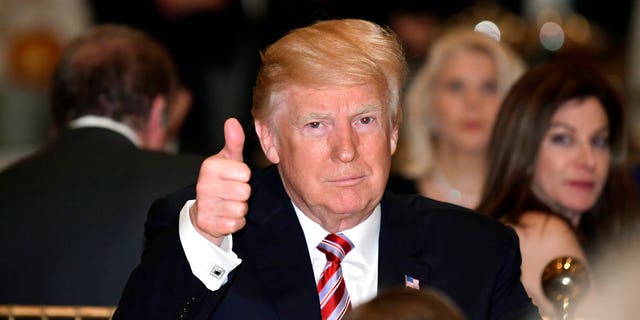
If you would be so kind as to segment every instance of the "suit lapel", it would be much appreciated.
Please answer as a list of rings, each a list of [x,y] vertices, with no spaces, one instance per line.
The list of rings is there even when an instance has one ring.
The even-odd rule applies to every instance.
[[[250,240],[260,248],[252,253],[256,263],[256,267],[266,289],[266,294],[275,304],[281,319],[320,319],[320,309],[318,296],[311,264],[303,233],[295,218],[295,213],[291,212],[288,219],[280,219],[285,215],[284,211],[279,217],[275,217],[273,222],[260,227],[260,232],[254,232],[255,239]]]
[[[320,319],[320,308],[316,285],[303,231],[296,217],[292,205],[283,188],[274,190],[273,185],[281,185],[276,171],[273,176],[278,177],[278,182],[265,182],[271,189],[265,190],[258,186],[253,190],[258,190],[251,206],[268,209],[261,210],[260,215],[253,216],[248,224],[251,229],[242,239],[243,250],[249,255],[254,263],[259,275],[263,279],[263,283],[267,297],[274,303],[281,319]]]
[[[378,283],[378,291],[397,286],[405,286],[405,276],[407,275],[419,280],[421,289],[430,286],[429,274],[430,276],[430,264],[423,258],[421,238],[417,232],[420,228],[414,225],[406,211],[406,207],[402,207],[395,201],[395,197],[389,194],[385,194],[382,204],[381,228],[379,242],[379,256],[378,264],[379,268]]]

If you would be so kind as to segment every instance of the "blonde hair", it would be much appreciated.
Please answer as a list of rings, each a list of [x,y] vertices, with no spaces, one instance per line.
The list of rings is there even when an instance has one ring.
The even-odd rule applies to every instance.
[[[429,118],[432,111],[430,90],[436,78],[440,76],[441,68],[452,53],[463,50],[471,50],[483,52],[490,56],[496,65],[498,78],[498,92],[502,98],[512,85],[522,74],[525,68],[523,61],[511,48],[482,33],[467,29],[456,28],[441,36],[433,45],[427,58],[407,89],[405,97],[406,116],[407,120],[401,133],[402,137],[399,142],[399,149],[394,169],[401,174],[409,178],[416,178],[430,172],[434,165],[434,156],[435,130],[432,126]]]
[[[388,29],[368,21],[355,19],[340,19],[317,22],[307,27],[295,29],[267,48],[261,55],[262,64],[258,74],[253,94],[252,116],[257,120],[268,121],[274,112],[274,102],[276,95],[287,87],[294,84],[319,87],[373,84],[387,89],[388,104],[392,126],[399,125],[401,117],[400,94],[406,76],[407,68],[403,49],[396,35]]]

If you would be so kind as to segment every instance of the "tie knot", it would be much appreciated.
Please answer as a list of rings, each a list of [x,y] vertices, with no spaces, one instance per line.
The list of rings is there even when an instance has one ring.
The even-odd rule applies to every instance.
[[[323,239],[317,247],[321,252],[325,253],[328,261],[338,262],[342,261],[344,257],[354,246],[352,242],[343,234],[329,234]]]

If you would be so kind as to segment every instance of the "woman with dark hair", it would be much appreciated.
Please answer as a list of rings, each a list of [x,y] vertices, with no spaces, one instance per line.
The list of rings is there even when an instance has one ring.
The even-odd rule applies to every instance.
[[[631,237],[637,223],[638,206],[637,197],[626,162],[627,136],[624,120],[624,109],[617,93],[597,69],[586,63],[564,59],[547,62],[531,69],[513,86],[504,101],[496,120],[489,146],[488,174],[478,211],[492,216],[513,227],[519,235],[522,255],[522,282],[543,315],[553,313],[552,305],[543,294],[541,280],[543,269],[548,262],[559,256],[573,256],[593,265],[596,259],[617,236]]]

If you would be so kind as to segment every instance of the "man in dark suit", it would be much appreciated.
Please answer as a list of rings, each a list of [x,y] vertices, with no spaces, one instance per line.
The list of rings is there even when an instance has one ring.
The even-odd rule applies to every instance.
[[[144,240],[142,234],[146,213],[153,200],[192,183],[196,179],[202,158],[198,156],[172,155],[161,151],[165,143],[165,115],[178,90],[177,73],[169,56],[160,45],[141,32],[123,26],[101,25],[70,43],[63,53],[54,75],[51,88],[51,108],[57,131],[56,139],[30,156],[4,170],[0,175],[0,303],[87,305],[116,305],[130,272],[140,260]]]
[[[460,207],[416,196],[399,196],[384,191],[397,141],[400,116],[399,96],[406,71],[404,55],[396,37],[380,26],[363,20],[346,19],[324,21],[290,32],[264,51],[253,97],[253,114],[256,132],[265,155],[275,165],[253,173],[243,161],[244,131],[236,119],[228,119],[224,127],[225,145],[221,152],[203,161],[197,185],[156,201],[149,214],[147,225],[148,247],[141,263],[132,273],[114,318],[124,319],[339,319],[353,306],[367,301],[381,289],[396,286],[436,288],[453,299],[469,319],[505,319],[540,318],[520,282],[520,257],[517,237],[512,230],[491,219]]]

